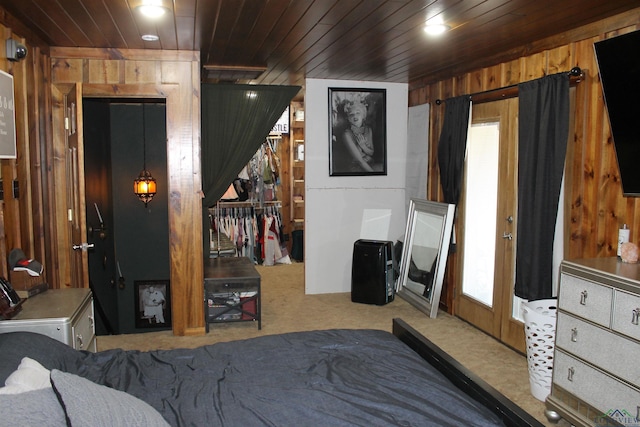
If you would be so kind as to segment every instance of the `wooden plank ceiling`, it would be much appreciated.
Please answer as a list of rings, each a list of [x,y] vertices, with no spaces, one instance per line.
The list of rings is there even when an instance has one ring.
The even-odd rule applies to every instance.
[[[201,74],[210,81],[231,80],[267,84],[304,84],[304,78],[348,79],[373,81],[408,82],[441,78],[531,53],[532,43],[640,6],[638,0],[328,0],[165,0],[170,12],[157,21],[145,20],[134,7],[142,0],[0,0],[0,6],[9,13],[7,20],[20,27],[24,34],[41,46],[134,49],[196,50],[201,52],[201,63],[217,69]],[[423,30],[425,20],[441,17],[452,30],[438,38],[428,37]],[[140,38],[145,34],[159,35],[159,41],[147,42]],[[246,67],[263,71],[255,79],[245,71]]]

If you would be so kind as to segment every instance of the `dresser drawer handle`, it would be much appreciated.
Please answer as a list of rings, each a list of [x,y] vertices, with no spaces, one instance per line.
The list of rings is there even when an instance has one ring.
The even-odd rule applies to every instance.
[[[639,323],[640,312],[640,308],[637,308],[632,311],[632,318],[631,323],[634,325],[638,325]]]
[[[581,293],[580,300],[580,304],[582,305],[586,305],[586,301],[588,296],[587,290],[583,290]]]
[[[571,341],[573,342],[577,342],[578,331],[576,327],[575,327],[571,329]]]
[[[81,334],[78,334],[76,338],[77,341],[80,349],[84,348],[83,347],[83,338]]]
[[[573,381],[573,377],[575,372],[575,369],[572,367],[571,366],[568,370],[568,375],[567,379],[570,381]]]
[[[89,322],[90,322],[90,326],[93,327],[94,325],[94,317],[92,316],[88,316]]]

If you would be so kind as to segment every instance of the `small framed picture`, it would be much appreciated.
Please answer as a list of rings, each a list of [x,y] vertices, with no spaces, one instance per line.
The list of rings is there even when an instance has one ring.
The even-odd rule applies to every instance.
[[[329,145],[329,170],[330,176],[352,176],[387,175],[386,107],[386,89],[361,89],[329,88],[329,132],[330,136]]]
[[[142,281],[134,281],[134,285],[135,305],[136,309],[135,314],[135,324],[136,328],[171,328],[170,285],[168,280],[144,280]]]

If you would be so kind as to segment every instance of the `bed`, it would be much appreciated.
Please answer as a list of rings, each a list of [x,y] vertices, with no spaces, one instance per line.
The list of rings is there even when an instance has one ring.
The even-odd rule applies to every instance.
[[[401,319],[393,319],[393,331],[336,329],[289,333],[209,345],[193,349],[158,350],[149,352],[110,350],[94,353],[78,351],[45,336],[24,332],[0,334],[0,384],[6,384],[0,391],[0,399],[5,409],[4,421],[14,425],[74,425],[271,426],[502,426],[543,426],[538,421],[454,360]]]

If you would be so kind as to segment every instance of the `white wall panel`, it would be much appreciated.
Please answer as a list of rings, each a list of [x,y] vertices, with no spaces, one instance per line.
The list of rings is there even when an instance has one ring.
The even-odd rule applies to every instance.
[[[404,202],[405,198],[405,167],[407,148],[408,89],[407,84],[334,80],[306,79],[305,99],[305,287],[308,294],[350,292],[353,243],[360,238],[371,238],[395,241],[403,236],[406,222]],[[382,88],[387,89],[387,176],[329,177],[329,118],[328,91],[330,87],[377,89]]]

